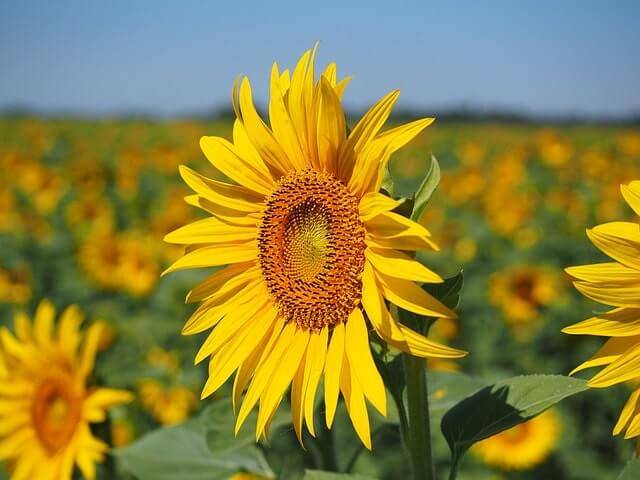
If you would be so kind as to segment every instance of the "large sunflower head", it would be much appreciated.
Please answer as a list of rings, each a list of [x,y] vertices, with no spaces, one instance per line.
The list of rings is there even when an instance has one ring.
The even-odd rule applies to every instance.
[[[612,258],[613,262],[602,263],[568,268],[567,272],[576,279],[574,285],[584,295],[597,302],[614,307],[614,309],[565,328],[563,332],[570,334],[594,335],[610,337],[595,355],[577,367],[572,373],[594,367],[605,367],[587,382],[590,387],[603,388],[627,381],[640,379],[640,226],[637,222],[613,222],[600,225],[586,232],[590,239],[600,250]],[[630,396],[613,431],[614,436],[625,431],[625,439],[640,436],[640,388],[636,388]],[[621,186],[622,195],[636,214],[640,215],[640,181]]]
[[[101,324],[93,324],[84,336],[79,330],[83,315],[76,306],[69,307],[62,314],[58,328],[54,328],[55,308],[47,301],[43,301],[37,309],[33,324],[25,314],[18,314],[15,319],[16,337],[4,326],[0,332],[0,460],[6,460],[12,471],[12,479],[71,479],[75,464],[86,478],[95,479],[95,463],[102,461],[109,446],[91,434],[89,423],[105,421],[108,407],[129,401],[131,397],[128,392],[102,388],[92,388],[87,385],[87,380],[93,369],[95,356],[101,336]]]
[[[368,333],[370,329],[391,345],[418,356],[461,357],[465,352],[437,344],[397,322],[389,313],[387,301],[416,314],[452,319],[456,315],[413,282],[442,282],[440,277],[404,252],[436,248],[426,228],[392,211],[400,204],[379,192],[386,166],[391,154],[411,140],[434,120],[427,118],[381,132],[400,92],[392,91],[373,106],[349,132],[340,100],[349,79],[337,80],[335,64],[330,64],[316,80],[313,50],[303,54],[292,74],[272,66],[268,124],[261,119],[254,106],[249,79],[243,78],[234,85],[232,97],[236,118],[233,129],[233,143],[218,137],[202,137],[201,148],[214,167],[229,178],[229,183],[209,179],[183,166],[180,175],[196,194],[185,199],[211,215],[166,235],[166,242],[187,245],[187,253],[166,271],[226,265],[189,292],[188,301],[202,303],[183,328],[186,335],[214,328],[198,353],[196,362],[210,357],[209,377],[201,396],[211,395],[236,371],[233,398],[238,407],[237,429],[259,403],[256,437],[267,436],[270,420],[291,383],[293,425],[300,439],[304,419],[310,432],[314,433],[313,412],[318,383],[323,376],[327,426],[332,425],[338,397],[341,391],[355,428],[366,447],[371,447],[366,398],[380,413],[387,413],[384,386],[371,354]]]

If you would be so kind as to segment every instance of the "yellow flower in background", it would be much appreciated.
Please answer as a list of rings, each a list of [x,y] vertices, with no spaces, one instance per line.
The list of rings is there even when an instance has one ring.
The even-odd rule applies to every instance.
[[[70,480],[75,463],[86,479],[95,479],[95,463],[103,461],[108,445],[92,435],[89,424],[104,421],[108,407],[131,401],[131,395],[126,391],[90,387],[86,382],[92,372],[101,330],[100,323],[93,324],[84,335],[80,330],[82,315],[78,307],[70,306],[62,313],[57,330],[54,326],[55,310],[50,302],[42,301],[32,323],[25,314],[20,313],[15,316],[16,337],[4,326],[0,332],[0,460],[6,460],[12,472],[12,479]]]
[[[65,182],[59,173],[36,162],[21,165],[19,172],[21,173],[15,177],[18,187],[28,195],[34,206],[36,211],[41,214],[48,214],[56,207],[66,187]]]
[[[550,130],[544,130],[539,133],[537,138],[539,151],[542,161],[547,165],[554,168],[562,167],[568,164],[573,154],[573,149],[570,143],[559,135],[558,133]]]
[[[152,243],[142,235],[135,232],[103,233],[98,231],[86,238],[82,244],[78,253],[78,260],[89,278],[99,286],[105,289],[126,291],[133,296],[143,296],[149,293],[157,281],[159,266]]]
[[[22,266],[17,268],[7,269],[0,268],[0,302],[19,304],[23,304],[30,300],[32,293],[31,285],[30,281],[31,277],[31,273],[26,267]]]
[[[113,446],[117,448],[123,447],[130,444],[135,438],[135,429],[133,423],[129,420],[125,418],[117,418],[112,421],[111,426],[111,438]]]
[[[588,381],[588,386],[596,388],[604,388],[624,382],[640,379],[640,294],[640,223],[636,222],[613,222],[600,225],[586,232],[590,239],[600,250],[612,258],[614,262],[603,263],[567,268],[567,272],[577,280],[573,284],[585,296],[595,301],[616,308],[563,329],[563,333],[611,337],[594,356],[574,369],[573,373],[592,367],[605,367]],[[626,438],[640,437],[640,386],[629,397],[613,430],[614,436],[624,432]],[[620,187],[623,197],[636,214],[640,216],[640,180]]]
[[[541,307],[548,305],[554,302],[562,292],[563,288],[561,280],[557,274],[545,268],[534,266],[517,266],[495,273],[490,277],[489,296],[490,301],[501,309],[507,321],[514,326],[530,323],[538,318]]]
[[[89,195],[91,196],[81,197],[76,199],[67,205],[65,213],[67,222],[71,229],[75,231],[82,228],[91,233],[107,233],[111,231],[115,222],[115,217],[113,209],[109,202],[101,196]]]
[[[158,381],[154,379],[147,379],[140,382],[138,386],[138,392],[141,404],[152,416],[157,421],[163,425],[171,425],[180,423],[187,419],[190,413],[196,405],[197,399],[195,395],[190,389],[180,386],[165,387]]]
[[[545,461],[558,443],[561,430],[561,424],[556,414],[549,410],[534,418],[480,442],[474,445],[471,450],[482,462],[502,470],[525,470],[530,469]]]
[[[173,351],[167,351],[157,347],[153,347],[147,354],[147,362],[154,367],[163,370],[168,373],[175,373],[179,368],[179,361],[177,352]]]
[[[272,66],[269,111],[270,127],[261,120],[253,104],[251,86],[245,77],[233,88],[233,106],[236,113],[232,143],[220,137],[202,137],[201,148],[212,165],[235,183],[224,183],[207,178],[183,166],[179,172],[195,193],[186,199],[212,215],[168,234],[166,242],[187,245],[187,254],[170,266],[169,271],[229,265],[215,272],[189,293],[189,302],[203,302],[183,328],[183,334],[193,334],[214,328],[196,356],[196,363],[210,356],[209,377],[202,393],[203,399],[219,389],[236,370],[232,399],[238,412],[236,427],[237,431],[254,407],[259,405],[255,438],[267,437],[271,420],[291,383],[292,423],[301,442],[303,420],[314,434],[314,406],[318,384],[323,375],[327,427],[332,424],[340,391],[356,431],[365,446],[371,448],[369,420],[365,398],[384,416],[387,412],[385,388],[370,351],[369,328],[393,346],[421,357],[463,357],[465,352],[434,343],[391,318],[385,300],[423,316],[454,318],[455,314],[413,282],[442,282],[440,277],[403,252],[435,248],[426,228],[392,212],[399,202],[378,193],[389,157],[434,121],[429,117],[380,133],[400,92],[392,91],[372,107],[348,134],[341,99],[349,78],[337,82],[335,64],[330,64],[316,81],[314,67],[315,50],[304,53],[292,74]]]

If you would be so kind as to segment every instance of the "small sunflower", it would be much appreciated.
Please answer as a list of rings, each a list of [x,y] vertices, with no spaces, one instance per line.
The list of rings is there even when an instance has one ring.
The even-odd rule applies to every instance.
[[[530,469],[543,462],[549,455],[557,444],[561,429],[559,420],[553,411],[547,411],[540,415],[478,443],[472,447],[472,452],[486,464],[504,470],[525,470]]]
[[[589,387],[604,388],[620,383],[640,379],[640,226],[637,222],[613,222],[600,225],[586,232],[595,246],[616,261],[612,262],[566,268],[567,272],[577,280],[573,284],[585,296],[597,302],[616,308],[563,329],[564,333],[602,336],[611,337],[594,356],[577,367],[572,373],[593,367],[606,367],[588,381]],[[613,430],[615,436],[625,431],[625,439],[640,436],[640,387],[634,390],[623,409],[619,419]],[[636,214],[640,215],[640,181],[621,186],[622,195]]]
[[[211,396],[237,370],[233,390],[234,407],[247,389],[237,413],[237,431],[255,406],[259,406],[255,438],[267,437],[269,424],[290,384],[293,424],[300,441],[303,421],[314,435],[314,404],[319,381],[323,375],[327,427],[332,424],[340,391],[361,442],[371,448],[366,398],[381,414],[387,414],[385,388],[369,347],[370,329],[392,346],[421,357],[463,357],[465,352],[435,343],[391,318],[385,299],[404,309],[427,316],[453,319],[456,315],[413,282],[441,282],[442,278],[402,251],[437,248],[424,227],[392,211],[400,203],[378,192],[390,156],[434,121],[428,117],[380,133],[400,92],[392,91],[375,104],[349,132],[340,100],[350,78],[337,81],[335,64],[330,64],[316,81],[314,71],[315,50],[305,52],[291,75],[272,66],[268,126],[255,110],[249,79],[244,78],[233,86],[233,106],[237,117],[233,129],[233,143],[218,137],[202,137],[200,145],[208,160],[234,183],[211,180],[184,166],[179,169],[184,180],[196,193],[185,200],[209,213],[209,217],[167,234],[166,241],[187,246],[187,253],[166,271],[230,265],[215,272],[190,292],[188,302],[203,302],[185,325],[183,334],[194,334],[215,327],[196,356],[196,363],[210,356],[209,375],[201,397]]]
[[[112,406],[130,401],[131,395],[125,391],[102,388],[92,388],[87,385],[87,379],[93,370],[95,357],[101,333],[100,323],[93,324],[84,337],[79,330],[83,315],[76,306],[70,306],[62,314],[58,328],[54,330],[55,309],[49,301],[42,301],[37,310],[33,324],[25,314],[18,314],[15,319],[16,337],[4,326],[0,331],[0,460],[6,460],[12,474],[12,480],[26,479],[59,480],[71,479],[75,463],[87,480],[95,478],[95,462],[102,462],[108,446],[91,434],[90,423],[105,421],[106,410]]]
[[[507,321],[514,326],[530,323],[538,317],[541,307],[551,304],[558,296],[562,286],[557,275],[543,267],[523,265],[511,267],[503,271],[497,272],[492,275],[490,280],[489,295],[490,301],[501,309]]]
[[[195,394],[188,388],[181,386],[176,386],[166,387],[156,379],[145,379],[139,383],[138,390],[140,401],[144,409],[148,411],[156,421],[163,425],[173,425],[182,422],[187,419],[197,402]]]

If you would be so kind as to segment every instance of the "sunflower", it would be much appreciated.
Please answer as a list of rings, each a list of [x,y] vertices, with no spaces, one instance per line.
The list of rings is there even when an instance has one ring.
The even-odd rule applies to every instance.
[[[472,452],[485,463],[503,470],[525,470],[530,469],[545,461],[557,443],[561,428],[559,419],[553,411],[547,411],[543,414],[475,444],[472,448]]]
[[[105,421],[107,408],[127,402],[132,398],[128,392],[103,388],[92,388],[87,385],[87,379],[92,372],[101,330],[100,323],[92,324],[84,338],[79,328],[83,316],[76,306],[68,307],[62,314],[58,328],[54,331],[55,308],[49,301],[42,301],[37,309],[33,324],[25,314],[17,314],[15,318],[16,337],[4,326],[0,331],[0,460],[6,460],[12,473],[12,479],[71,479],[75,463],[86,479],[95,479],[95,463],[103,460],[108,446],[91,433],[89,423]]]
[[[145,379],[140,382],[138,386],[138,391],[141,403],[144,409],[148,411],[156,421],[163,425],[173,425],[184,421],[193,409],[197,401],[196,397],[192,391],[186,387],[180,386],[165,387],[158,381],[154,379]]]
[[[292,74],[272,66],[268,125],[257,115],[248,78],[235,83],[232,96],[236,117],[232,143],[220,137],[202,137],[200,144],[207,159],[233,183],[211,180],[184,166],[179,169],[184,180],[196,193],[185,200],[211,215],[166,235],[165,241],[187,246],[186,254],[164,272],[225,265],[189,292],[188,302],[203,302],[184,326],[183,334],[194,334],[214,327],[195,358],[197,363],[210,356],[209,377],[202,392],[202,399],[212,394],[235,372],[233,402],[237,412],[236,432],[254,407],[259,404],[255,439],[267,436],[270,422],[290,383],[293,426],[301,442],[303,420],[314,435],[314,404],[319,381],[323,375],[327,427],[332,425],[340,391],[356,431],[363,443],[370,449],[370,428],[365,398],[384,416],[387,408],[383,381],[374,363],[369,344],[369,328],[390,345],[420,357],[463,357],[465,352],[440,345],[411,330],[391,318],[385,299],[404,309],[427,316],[453,319],[456,315],[413,282],[442,282],[442,278],[402,251],[437,248],[424,227],[392,211],[401,203],[378,192],[389,157],[434,121],[428,117],[380,133],[400,92],[388,93],[348,132],[340,99],[350,78],[337,81],[335,64],[330,64],[316,82],[314,72],[315,50],[304,53]],[[244,401],[238,404],[246,387]]]
[[[574,369],[573,373],[592,367],[605,367],[588,381],[588,386],[596,388],[604,388],[631,380],[640,380],[640,271],[640,226],[637,222],[613,222],[600,225],[586,232],[594,245],[616,261],[568,268],[567,272],[577,280],[573,284],[582,294],[596,301],[616,308],[563,329],[563,333],[594,335],[610,337],[594,356]],[[625,431],[625,439],[640,436],[640,386],[630,396],[613,430],[615,436]],[[640,215],[640,181],[621,186],[622,195],[636,214]]]
[[[537,318],[541,307],[551,304],[556,300],[560,292],[562,285],[557,275],[543,267],[524,265],[519,265],[493,274],[490,279],[489,294],[490,301],[501,309],[507,321],[513,326],[529,324]]]

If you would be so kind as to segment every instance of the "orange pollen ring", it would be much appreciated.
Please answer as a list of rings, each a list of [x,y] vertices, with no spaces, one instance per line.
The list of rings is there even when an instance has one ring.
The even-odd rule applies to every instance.
[[[360,303],[362,287],[361,278],[364,267],[365,229],[359,217],[358,200],[350,194],[345,185],[330,174],[309,169],[290,173],[279,181],[277,187],[267,200],[258,238],[259,262],[264,280],[282,316],[288,321],[292,321],[302,328],[317,331],[325,327],[332,327],[347,320],[349,315]]]
[[[80,393],[75,391],[71,379],[61,374],[48,377],[41,382],[36,391],[32,409],[32,419],[35,430],[40,441],[46,450],[51,454],[58,452],[69,444],[81,419],[82,409],[82,397]]]

